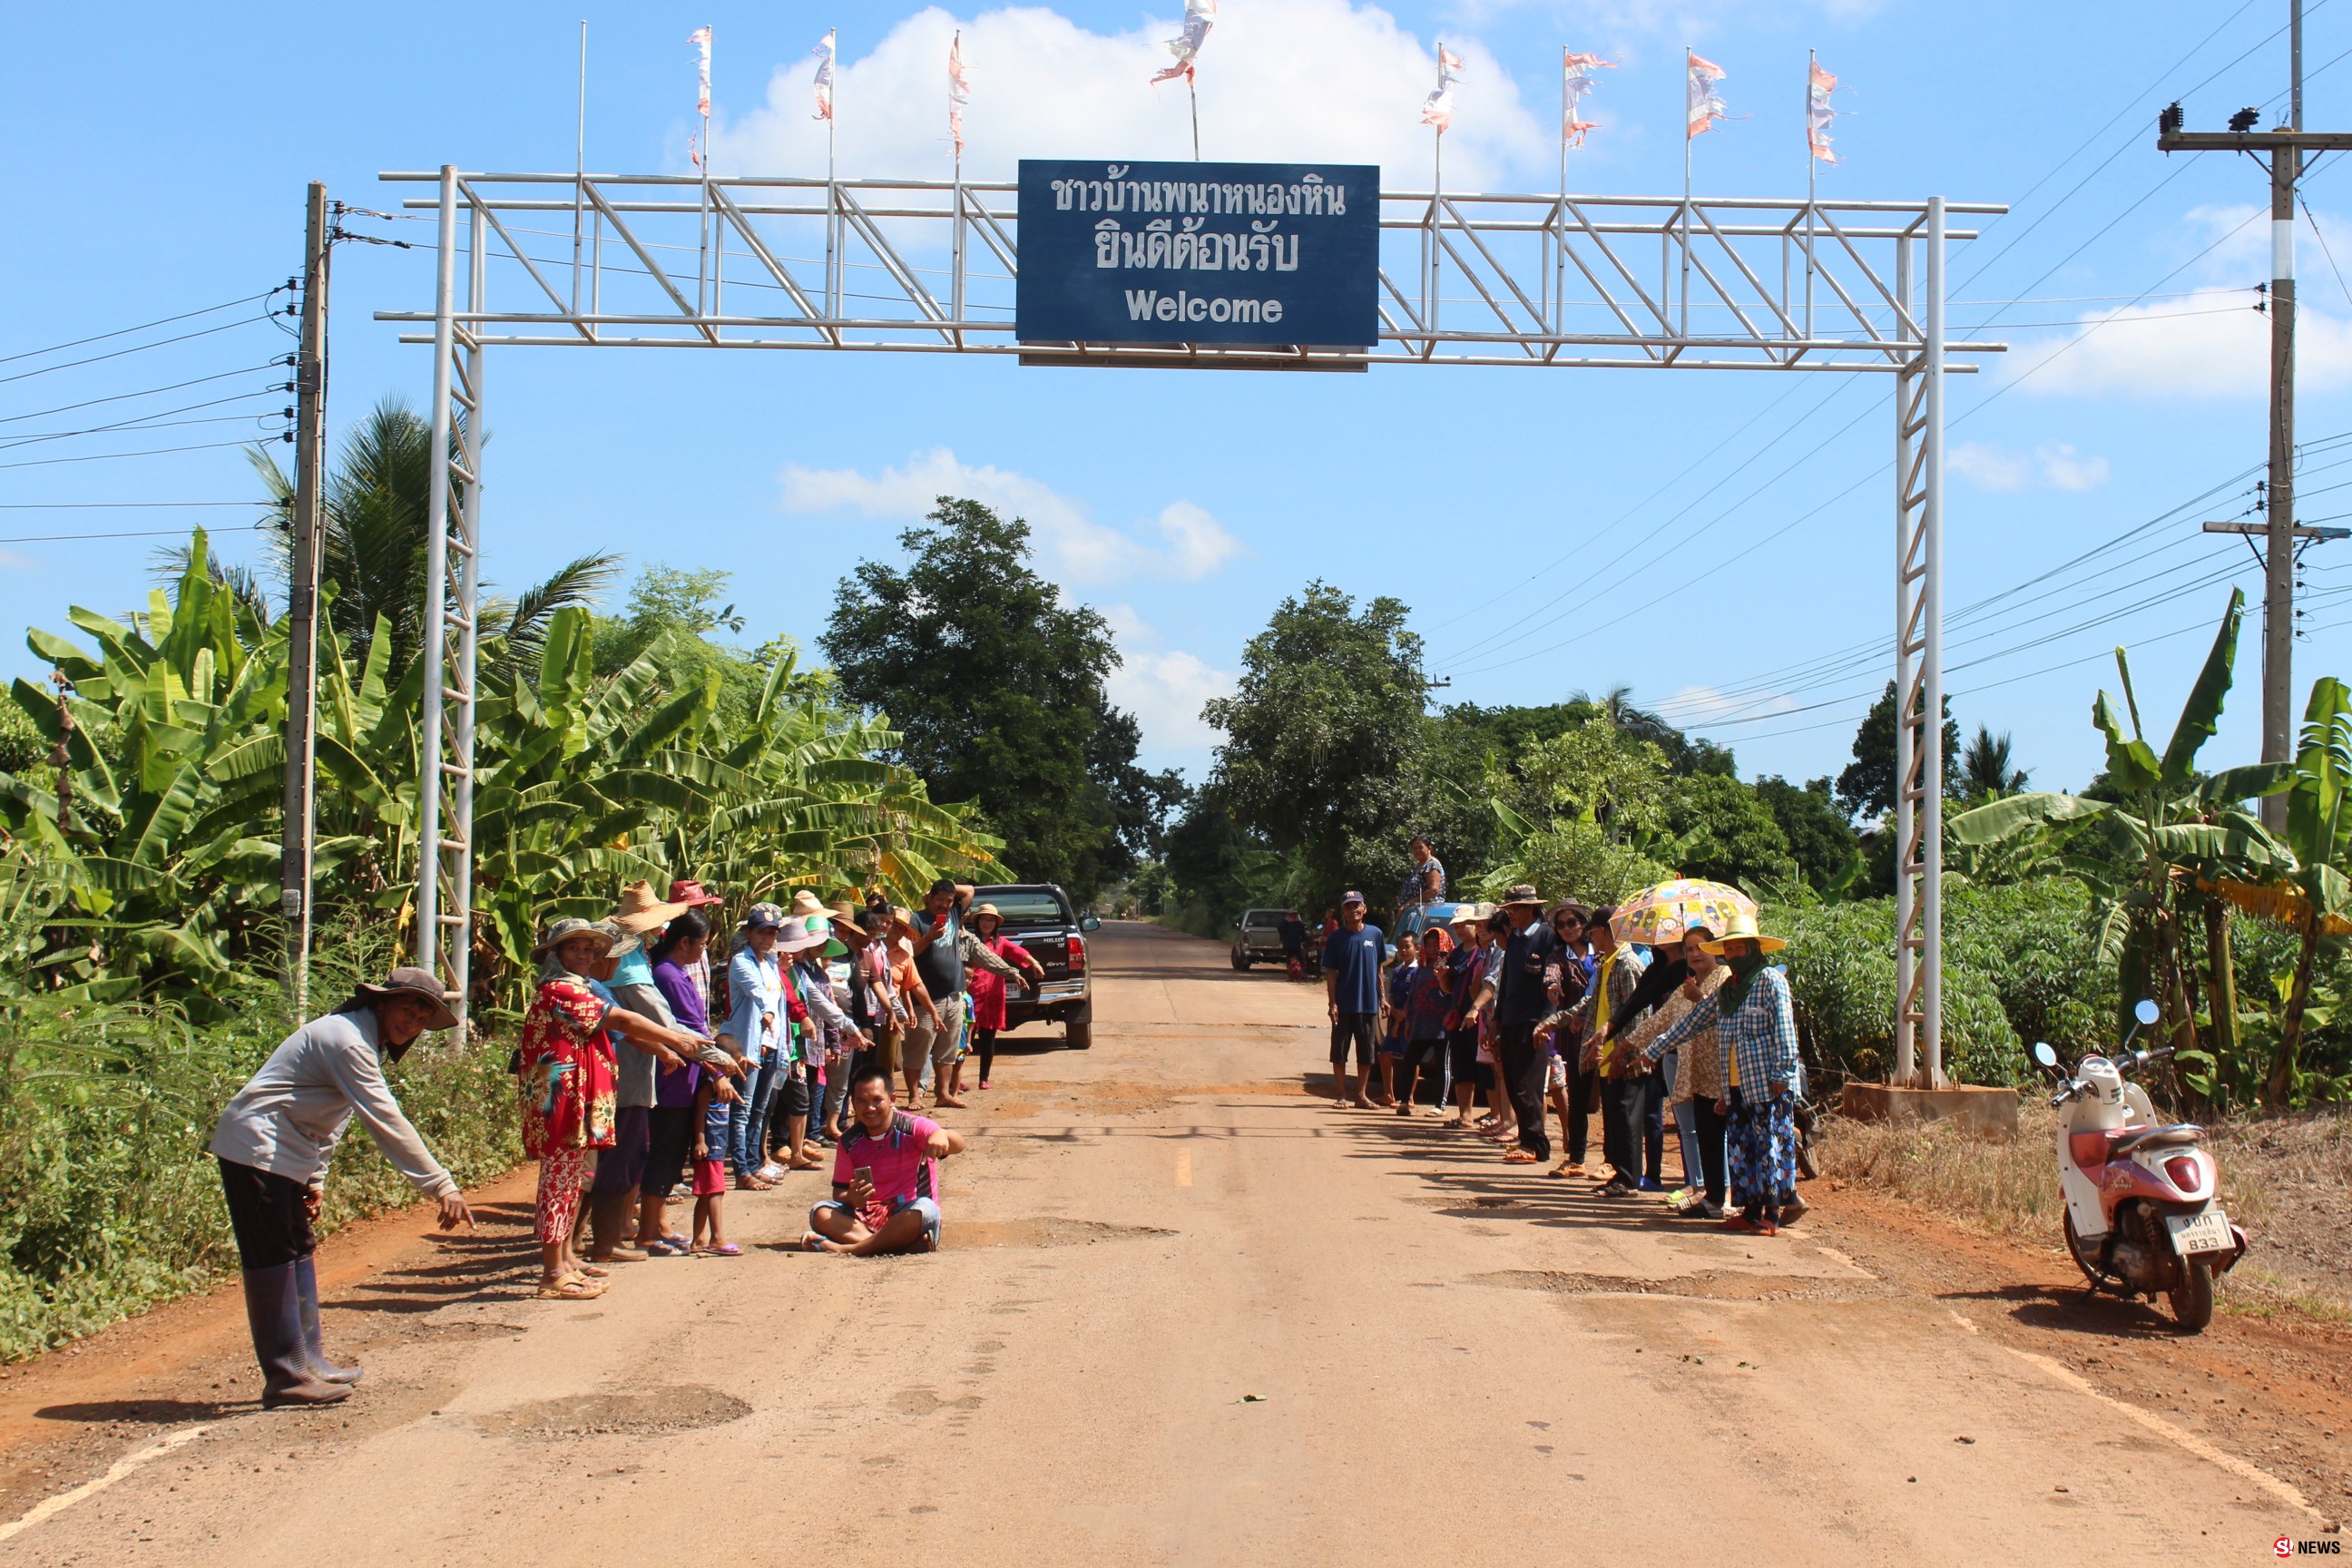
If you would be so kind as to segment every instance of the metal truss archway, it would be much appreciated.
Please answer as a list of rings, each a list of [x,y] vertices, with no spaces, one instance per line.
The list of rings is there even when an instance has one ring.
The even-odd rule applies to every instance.
[[[1945,203],[1381,192],[1380,341],[1370,348],[1281,350],[1020,342],[1013,333],[1018,226],[1013,184],[467,173],[449,167],[382,177],[438,187],[403,205],[438,213],[438,290],[433,311],[378,311],[377,320],[431,327],[401,339],[435,347],[426,646],[442,652],[425,670],[416,962],[445,972],[462,998],[470,982],[474,701],[481,498],[479,440],[484,351],[492,346],[679,348],[1017,355],[1032,363],[1357,371],[1381,363],[1890,374],[1895,387],[1898,1003],[1896,1082],[1941,1083],[1941,549],[1945,376],[1977,368],[1947,357],[2000,352],[2002,343],[1947,341],[1945,247],[1975,233],[1948,228],[1949,216],[2000,214],[2003,206]],[[445,574],[454,551],[459,581],[452,596]],[[502,302],[489,302],[494,262]]]

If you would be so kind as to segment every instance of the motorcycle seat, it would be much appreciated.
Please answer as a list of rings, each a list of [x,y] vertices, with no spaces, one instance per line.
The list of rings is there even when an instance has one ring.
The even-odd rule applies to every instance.
[[[2141,1148],[2188,1145],[2201,1142],[2202,1127],[2196,1124],[2176,1124],[2166,1126],[2154,1126],[2134,1130],[2116,1139],[2113,1146],[2113,1152],[2121,1154]]]

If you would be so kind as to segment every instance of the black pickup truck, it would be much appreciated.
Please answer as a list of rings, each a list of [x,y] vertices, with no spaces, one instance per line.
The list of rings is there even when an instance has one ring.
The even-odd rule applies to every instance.
[[[1101,921],[1093,912],[1077,915],[1061,887],[1053,884],[1012,884],[977,888],[972,905],[992,904],[1003,918],[1003,934],[1017,942],[1041,964],[1045,978],[1034,986],[1007,983],[1006,1030],[1042,1019],[1064,1024],[1067,1047],[1084,1050],[1091,1047],[1091,998],[1086,935],[1098,929]]]

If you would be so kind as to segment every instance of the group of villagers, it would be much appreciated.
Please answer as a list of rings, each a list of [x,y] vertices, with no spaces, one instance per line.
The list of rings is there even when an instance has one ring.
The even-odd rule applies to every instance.
[[[1548,1119],[1557,1116],[1565,1152],[1548,1174],[1566,1181],[1592,1175],[1600,1196],[1661,1194],[1677,1216],[1769,1237],[1800,1215],[1798,1110],[1805,1087],[1788,973],[1768,957],[1786,943],[1759,931],[1754,902],[1728,885],[1680,879],[1612,905],[1542,900],[1532,886],[1510,888],[1499,904],[1459,904],[1448,922],[1400,941],[1385,969],[1379,1090],[1365,1074],[1353,1100],[1413,1115],[1417,1085],[1440,1117],[1450,1093],[1454,1108],[1445,1126],[1476,1132],[1502,1147],[1507,1164],[1547,1164],[1553,1155]],[[1663,1178],[1664,1130],[1670,1121],[1680,1149],[1683,1184],[1669,1194]],[[1587,1168],[1589,1121],[1601,1116],[1603,1170]],[[1362,901],[1351,893],[1342,921],[1361,930]],[[1338,935],[1326,949],[1327,973],[1347,956]],[[1343,1062],[1335,1068],[1343,1102],[1348,1089]],[[1344,1015],[1335,1003],[1335,1056]]]
[[[811,1207],[805,1249],[863,1255],[935,1248],[941,1231],[938,1162],[962,1151],[963,1137],[919,1113],[927,1083],[938,1107],[961,1109],[967,1053],[979,1057],[978,1088],[988,1089],[1010,984],[1040,981],[1045,972],[968,885],[937,881],[919,910],[795,892],[789,906],[754,902],[730,934],[715,921],[721,898],[683,879],[662,900],[646,881],[627,886],[609,918],[551,920],[531,954],[539,968],[514,1058],[523,1152],[540,1167],[534,1217],[541,1299],[589,1300],[605,1290],[612,1265],[687,1256],[739,1257],[725,1231],[728,1190],[767,1190],[835,1155],[831,1193]],[[474,1224],[459,1188],[405,1118],[383,1074],[425,1031],[454,1027],[453,998],[427,970],[402,967],[289,1036],[222,1112],[213,1141],[244,1271],[245,1298],[267,1405],[327,1404],[347,1396],[361,1370],[331,1362],[322,1343],[312,1231],[334,1147],[355,1114],[393,1164],[438,1204],[443,1229]],[[668,1205],[681,1185],[694,1200],[690,1234],[673,1229]]]

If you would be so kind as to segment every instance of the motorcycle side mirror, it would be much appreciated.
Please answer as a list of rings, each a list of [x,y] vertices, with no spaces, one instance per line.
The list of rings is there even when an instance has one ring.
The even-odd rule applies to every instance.
[[[2160,1011],[2157,1004],[2151,999],[2143,998],[2135,1005],[2134,1016],[2142,1026],[2152,1026],[2158,1021]]]
[[[2036,1041],[2031,1048],[2031,1055],[2035,1063],[2045,1070],[2056,1070],[2059,1061],[2056,1052],[2047,1042]]]

